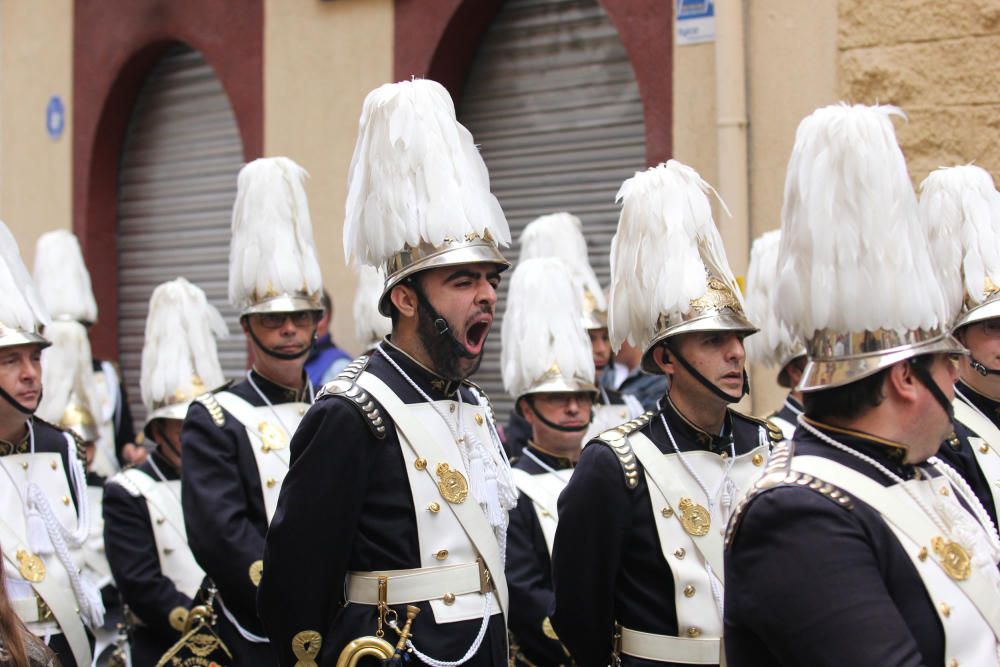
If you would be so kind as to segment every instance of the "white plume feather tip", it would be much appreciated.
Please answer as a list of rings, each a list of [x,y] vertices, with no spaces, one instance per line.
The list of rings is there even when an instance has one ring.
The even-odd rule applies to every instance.
[[[996,285],[1000,285],[1000,193],[996,190],[991,175],[980,167],[972,165],[938,168],[926,177],[920,186],[921,195],[919,204],[921,219],[929,238],[932,256],[936,259],[942,284],[949,289],[949,301],[961,302],[963,282],[965,292],[974,304],[982,303],[987,277]]]
[[[55,230],[41,235],[37,241],[34,262],[34,278],[49,313],[54,319],[69,319],[87,323],[96,323],[98,313],[89,273],[84,261],[79,241],[75,235],[65,230]]]
[[[49,323],[48,311],[37,287],[23,261],[16,241],[5,223],[0,222],[0,292],[5,296],[0,301],[0,322],[3,326],[29,332],[36,332]]]
[[[382,315],[378,310],[378,304],[385,282],[384,272],[381,268],[377,268],[361,264],[358,268],[358,284],[353,305],[353,313],[356,337],[365,350],[369,350],[385,336],[391,332],[391,319]]]
[[[536,218],[525,227],[520,237],[520,261],[541,257],[555,257],[562,260],[570,270],[571,274],[579,289],[586,289],[595,299],[596,308],[601,311],[607,311],[607,303],[601,286],[589,260],[586,241],[582,229],[582,224],[579,218],[567,212],[559,212]]]
[[[101,413],[96,387],[91,348],[86,327],[76,320],[54,320],[45,327],[44,335],[52,344],[41,352],[43,396],[36,412],[40,418],[55,424],[60,423],[69,404],[73,398],[96,420]]]
[[[216,339],[225,337],[228,333],[226,324],[218,310],[208,302],[203,291],[183,278],[178,278],[158,286],[153,292],[149,304],[141,362],[140,388],[144,405],[151,410],[162,405],[178,391],[187,392],[192,386],[193,377],[198,376],[206,389],[213,389],[223,384],[225,380],[218,358]]]
[[[379,86],[366,97],[359,123],[359,134],[350,166],[343,237],[346,262],[378,266],[407,246],[415,247],[424,242],[436,247],[442,244],[446,237],[462,238],[469,234],[484,236],[487,231],[502,247],[510,244],[510,232],[506,218],[490,188],[488,172],[469,131],[457,121],[452,100],[445,88],[435,81],[417,79]]]
[[[747,278],[746,301],[747,317],[760,328],[760,332],[745,339],[748,360],[767,366],[776,366],[791,355],[797,346],[787,328],[777,318],[775,307],[777,268],[781,234],[779,229],[764,233],[752,243]]]
[[[501,369],[505,389],[515,399],[531,389],[556,364],[562,376],[593,384],[595,375],[591,344],[589,338],[580,324],[582,316],[582,294],[570,276],[568,268],[561,260],[551,257],[527,259],[519,262],[512,275],[507,300],[507,308],[501,325]]]
[[[927,330],[947,327],[958,307],[949,296],[952,290],[942,286],[918,214],[917,201],[892,124],[892,116],[904,116],[897,107],[838,104],[818,109],[800,123],[787,171],[782,216],[782,239],[779,253],[777,314],[794,336],[807,341],[823,328],[838,332]]]
[[[229,298],[234,307],[243,310],[268,294],[318,294],[322,288],[322,280],[314,244],[311,219],[304,184],[308,172],[285,156],[256,159],[243,167],[238,176],[237,193],[232,215],[232,234],[229,269]]]
[[[623,183],[616,197],[622,204],[617,231],[612,241],[611,256],[611,283],[609,309],[609,329],[612,345],[616,350],[626,338],[633,345],[642,347],[654,336],[656,323],[661,314],[677,312],[686,315],[691,309],[690,302],[706,293],[708,274],[716,276],[728,286],[737,299],[741,300],[741,293],[728,263],[722,240],[714,221],[708,194],[719,195],[694,169],[675,160],[670,161],[637,173]]]

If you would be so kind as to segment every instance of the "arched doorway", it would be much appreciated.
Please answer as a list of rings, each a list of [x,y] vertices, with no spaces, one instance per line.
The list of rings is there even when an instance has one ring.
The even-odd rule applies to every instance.
[[[458,117],[471,131],[490,171],[491,186],[508,218],[514,240],[507,257],[515,261],[519,252],[517,240],[525,225],[538,216],[566,209],[582,219],[592,264],[605,287],[609,278],[608,256],[619,213],[613,199],[622,181],[646,166],[646,142],[642,102],[635,76],[616,29],[597,0],[506,0],[489,27],[471,67],[458,107]],[[499,413],[504,417],[513,406],[502,386],[499,367],[499,325],[495,323],[477,379],[486,389]],[[502,287],[497,309],[501,317],[505,307],[506,289]]]
[[[179,43],[168,50],[150,71],[137,99],[126,133],[118,179],[118,335],[120,361],[137,426],[144,416],[139,389],[140,362],[148,300],[157,284],[182,276],[202,288],[225,317],[233,336],[219,344],[220,359],[227,378],[238,377],[246,367],[246,349],[243,337],[239,335],[238,314],[228,303],[227,288],[231,209],[235,195],[237,173],[243,163],[243,150],[235,115],[219,80],[201,54]]]

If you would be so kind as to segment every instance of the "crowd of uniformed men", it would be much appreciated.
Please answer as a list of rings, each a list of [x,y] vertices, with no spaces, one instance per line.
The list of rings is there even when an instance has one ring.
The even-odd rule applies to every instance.
[[[367,350],[328,379],[307,364],[325,311],[302,169],[288,158],[256,159],[240,171],[232,220],[229,294],[252,353],[252,368],[226,385],[214,343],[227,326],[199,288],[182,278],[159,285],[149,301],[140,384],[147,419],[136,435],[115,365],[92,358],[86,329],[98,316],[79,245],[69,232],[51,232],[40,239],[31,279],[10,232],[0,224],[0,545],[0,664],[281,665],[425,664],[434,667],[524,665],[1000,665],[1000,537],[1000,197],[988,172],[970,165],[938,169],[914,191],[892,124],[894,107],[829,106],[801,121],[788,167],[781,227],[754,242],[745,302],[712,217],[712,189],[692,168],[673,160],[634,174],[617,191],[622,213],[611,249],[611,285],[606,294],[589,265],[581,221],[568,213],[547,214],[526,226],[515,269],[503,253],[511,233],[470,133],[457,122],[449,94],[434,81],[414,80],[379,87],[365,99],[348,185],[343,249],[361,279],[353,317]],[[480,365],[502,277],[510,282],[500,333],[502,382],[516,404],[504,437],[485,393],[468,379]],[[782,408],[766,420],[731,408],[750,392],[747,352],[790,390]]]

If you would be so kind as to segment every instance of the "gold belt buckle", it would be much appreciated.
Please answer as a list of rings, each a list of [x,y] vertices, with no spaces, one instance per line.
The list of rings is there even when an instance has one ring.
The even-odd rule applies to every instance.
[[[377,594],[378,598],[378,604],[379,608],[387,606],[387,598],[388,576],[378,576],[377,584],[378,588]]]
[[[492,589],[490,573],[482,558],[477,558],[476,564],[477,563],[479,570],[480,592],[482,594],[489,593]]]

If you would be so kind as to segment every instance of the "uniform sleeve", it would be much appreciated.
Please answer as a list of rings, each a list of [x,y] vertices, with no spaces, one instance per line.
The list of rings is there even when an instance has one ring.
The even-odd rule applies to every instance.
[[[631,525],[630,497],[617,456],[604,444],[592,443],[585,448],[569,483],[559,498],[559,520],[553,550],[553,573],[555,596],[555,611],[552,617],[555,631],[581,667],[606,667],[611,653],[614,621],[614,592],[624,542]]]
[[[243,622],[256,618],[255,605],[256,589],[249,575],[250,566],[260,559],[264,549],[264,539],[247,516],[247,491],[240,474],[237,452],[240,445],[237,433],[216,425],[204,406],[196,402],[192,404],[184,423],[181,436],[183,452],[182,482],[182,506],[190,546],[198,563],[216,585],[225,605]]]
[[[171,642],[176,641],[180,634],[169,623],[169,613],[176,607],[191,608],[192,600],[178,590],[172,581],[162,573],[147,506],[142,498],[133,497],[117,483],[109,482],[104,488],[104,529],[105,551],[114,579],[123,599],[137,616],[156,634]]]
[[[558,664],[567,658],[560,642],[552,639],[543,633],[543,623],[548,617],[554,602],[554,595],[549,584],[548,570],[550,565],[543,534],[531,499],[522,494],[515,509],[511,511],[508,532],[506,571],[510,600],[510,629],[519,645],[537,659],[544,659],[546,664]]]
[[[916,667],[923,664],[918,645],[887,591],[870,535],[854,513],[811,491],[780,486],[757,497],[746,511],[726,558],[725,637],[728,666],[739,667],[758,664],[748,646],[762,646],[783,665],[877,667]]]
[[[316,404],[305,416],[291,443],[292,464],[281,490],[276,511],[268,533],[264,559],[264,573],[258,596],[258,611],[280,665],[291,667],[298,661],[292,650],[292,640],[299,632],[314,631],[324,637],[322,651],[316,660],[320,664],[332,664],[336,659],[333,643],[326,634],[331,627],[332,615],[343,602],[344,581],[369,478],[375,440],[359,411],[344,399],[329,397]]]

